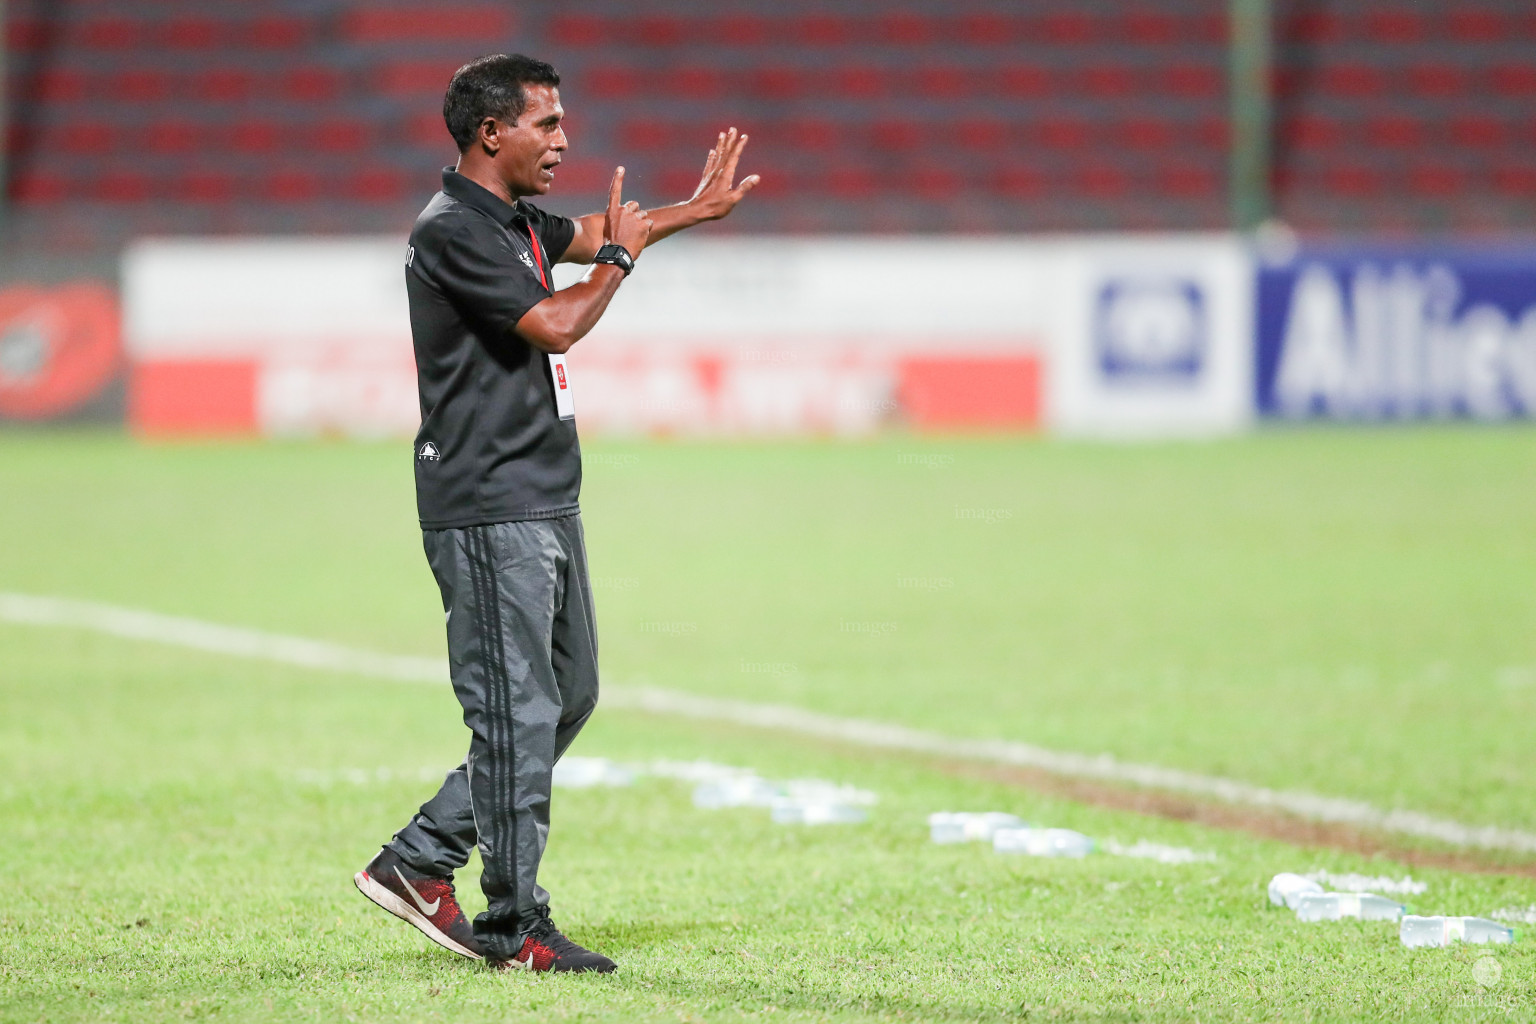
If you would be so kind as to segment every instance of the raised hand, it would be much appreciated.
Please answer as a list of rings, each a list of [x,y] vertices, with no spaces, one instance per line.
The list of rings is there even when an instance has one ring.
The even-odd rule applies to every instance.
[[[724,218],[745,195],[760,182],[760,176],[755,174],[748,176],[737,185],[733,185],[739,159],[748,139],[746,134],[739,134],[733,126],[729,131],[720,133],[714,148],[709,152],[699,186],[687,204],[696,210],[701,219],[710,220]]]
[[[622,187],[625,170],[621,165],[616,170],[610,186],[608,206],[605,216],[604,240],[621,245],[634,257],[638,257],[648,241],[652,227],[651,217],[635,201],[623,202],[621,198]]]

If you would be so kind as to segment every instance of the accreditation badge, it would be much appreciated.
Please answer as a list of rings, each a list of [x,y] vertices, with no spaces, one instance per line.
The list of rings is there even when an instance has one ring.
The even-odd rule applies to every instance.
[[[557,415],[562,420],[574,419],[574,404],[565,354],[551,354],[548,357],[553,385]]]

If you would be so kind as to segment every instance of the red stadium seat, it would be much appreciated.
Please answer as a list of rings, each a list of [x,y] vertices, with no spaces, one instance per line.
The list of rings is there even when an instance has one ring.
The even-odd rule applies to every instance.
[[[1095,40],[1098,25],[1094,15],[1079,11],[1061,11],[1047,14],[1036,19],[1032,31],[1033,37],[1042,42],[1060,45],[1086,44]]]
[[[718,98],[727,91],[728,75],[720,68],[695,65],[670,68],[664,78],[667,88],[694,101],[699,101]]]
[[[279,15],[267,15],[255,19],[238,27],[235,34],[239,45],[262,49],[283,50],[299,50],[311,44],[313,33],[313,24],[305,18]]]
[[[638,93],[645,85],[644,76],[634,68],[619,64],[605,63],[588,71],[585,77],[584,88],[594,95],[632,95]]]
[[[1323,152],[1335,150],[1344,144],[1347,136],[1343,123],[1337,119],[1318,115],[1310,115],[1292,119],[1281,123],[1279,135],[1282,145],[1292,145],[1301,150]]]
[[[275,121],[260,119],[237,122],[228,126],[222,131],[224,145],[234,152],[244,154],[266,154],[276,152],[283,148],[284,136],[283,127]]]
[[[1322,176],[1325,187],[1336,194],[1353,198],[1365,198],[1382,191],[1384,184],[1384,177],[1381,170],[1375,165],[1346,160],[1337,160],[1324,169]]]
[[[187,155],[195,152],[204,146],[208,130],[193,122],[174,120],[151,122],[137,133],[144,148],[150,153],[169,155]]]
[[[1010,133],[1010,126],[1008,122],[999,118],[987,117],[974,117],[961,120],[955,126],[955,138],[966,148],[982,151],[993,151],[1000,150],[1008,144]]]
[[[716,44],[734,47],[759,47],[765,45],[773,38],[775,28],[779,23],[767,17],[743,12],[706,20],[696,27],[695,31],[703,39]],[[794,42],[789,37],[786,42]]]
[[[47,23],[37,18],[12,15],[5,24],[4,43],[9,53],[27,53],[39,48],[50,38]]]
[[[369,167],[336,183],[339,193],[366,203],[394,204],[405,198],[410,193],[411,176],[391,168]]]
[[[870,99],[884,96],[890,91],[893,76],[882,67],[867,65],[848,65],[830,70],[831,88],[844,99]]]
[[[838,164],[829,168],[820,176],[819,181],[827,193],[844,198],[863,198],[875,193],[879,187],[878,175],[870,166],[848,162]]]
[[[1137,118],[1122,122],[1114,131],[1114,137],[1117,142],[1132,150],[1153,151],[1175,149],[1179,133],[1170,121],[1153,118]]]
[[[61,68],[50,68],[44,70],[29,82],[23,82],[22,92],[29,100],[53,103],[79,102],[92,92],[92,83],[83,72]]]
[[[959,99],[974,94],[981,94],[987,91],[983,83],[977,81],[977,74],[969,67],[957,65],[926,65],[917,69],[915,78],[918,89],[926,99]]]
[[[135,68],[118,73],[109,79],[111,94],[116,99],[142,103],[157,102],[168,99],[173,93],[170,76],[166,71],[153,68]]]
[[[1405,7],[1400,9],[1384,7],[1379,9],[1366,12],[1362,20],[1365,36],[1372,41],[1395,44],[1417,42],[1427,38],[1429,27],[1426,19],[1421,12]]]
[[[224,41],[229,27],[227,23],[219,20],[196,16],[186,17],[171,17],[155,27],[155,41],[158,45],[169,49],[190,50],[205,50],[218,48]]]
[[[342,37],[353,43],[419,43],[423,41],[458,42],[475,45],[483,49],[493,49],[497,41],[508,39],[512,35],[513,23],[510,11],[506,6],[480,5],[446,6],[382,6],[366,5],[352,8],[341,18]]]
[[[1027,23],[1023,19],[1006,14],[988,12],[963,15],[959,20],[956,32],[958,39],[968,46],[1013,46],[1029,38]]]
[[[1462,115],[1450,121],[1447,127],[1449,138],[1456,146],[1474,149],[1498,149],[1510,142],[1513,136],[1510,125],[1496,117],[1485,115]]]
[[[884,153],[899,153],[925,149],[930,136],[930,129],[909,119],[876,121],[871,127],[870,133],[872,144]]]
[[[1536,194],[1536,162],[1529,162],[1522,164],[1501,164],[1493,169],[1493,183],[1498,190],[1515,198],[1526,199]]]
[[[137,21],[119,18],[95,18],[71,25],[73,39],[84,49],[93,50],[125,51],[139,49],[147,42],[147,25]]]
[[[793,20],[789,26],[790,36],[804,45],[813,46],[841,46],[853,40],[858,33],[851,19],[835,15],[818,13],[804,16]]]
[[[308,170],[292,168],[280,170],[261,179],[258,188],[263,197],[281,203],[306,202],[322,197],[326,191],[320,175]]]
[[[431,96],[440,102],[448,83],[461,63],[458,57],[426,61],[406,61],[382,64],[374,71],[374,84],[380,93],[393,97],[404,97]]]
[[[303,66],[284,70],[278,82],[279,93],[286,98],[302,102],[319,103],[333,101],[341,95],[344,85],[341,73],[335,69],[319,65]]]
[[[1374,65],[1362,63],[1340,63],[1325,66],[1319,71],[1318,80],[1324,93],[1342,97],[1357,98],[1373,98],[1382,94],[1386,88],[1386,79],[1382,69]]]
[[[46,205],[64,202],[70,198],[72,189],[67,179],[44,172],[28,171],[13,178],[8,185],[8,194],[12,201],[25,205]]]
[[[876,24],[876,41],[888,45],[930,46],[940,37],[940,28],[934,19],[909,11],[897,11],[881,15]]]
[[[1155,183],[1160,190],[1168,195],[1188,198],[1222,194],[1224,189],[1224,170],[1205,164],[1189,162],[1176,162],[1159,166],[1155,176]]]
[[[1084,148],[1089,144],[1092,138],[1092,130],[1090,124],[1083,119],[1062,117],[1045,119],[1030,128],[1026,128],[1028,145],[1068,151]]]
[[[1004,96],[1014,98],[1042,98],[1055,91],[1055,76],[1047,69],[1037,66],[1019,64],[1004,67],[997,76],[997,86]]]
[[[1123,196],[1130,192],[1133,184],[1131,175],[1124,165],[1100,161],[1094,161],[1082,165],[1070,179],[1079,193],[1098,198],[1109,198]]]
[[[151,198],[154,183],[149,175],[133,171],[110,170],[105,173],[94,176],[89,180],[88,196],[96,200],[111,203],[139,203]]]
[[[1096,97],[1117,99],[1129,96],[1136,92],[1138,87],[1137,78],[1133,69],[1121,63],[1106,63],[1086,66],[1079,73],[1080,88],[1087,94]]]
[[[1213,99],[1223,95],[1227,86],[1225,69],[1213,65],[1184,62],[1171,64],[1158,76],[1167,92],[1172,95],[1193,99]]]
[[[1365,124],[1363,133],[1367,141],[1373,146],[1392,149],[1414,149],[1423,145],[1427,136],[1425,125],[1416,117],[1401,115],[1386,115],[1371,119]]]
[[[1499,42],[1514,30],[1514,25],[1503,16],[1502,12],[1488,8],[1454,6],[1447,13],[1445,26],[1450,38],[1459,42],[1476,43]]]
[[[225,172],[205,170],[190,172],[173,183],[173,197],[194,203],[222,204],[233,200],[241,190],[233,175]]]
[[[1536,64],[1524,63],[1503,63],[1490,68],[1489,77],[1493,91],[1502,96],[1523,99],[1536,97]]]
[[[190,83],[189,93],[205,100],[228,102],[244,101],[255,92],[255,76],[250,72],[235,68],[224,67],[204,72],[194,76]]]
[[[1468,179],[1466,171],[1453,165],[1444,163],[1418,163],[1409,168],[1407,182],[1411,192],[1422,196],[1445,197],[1457,195],[1465,189]]]
[[[1407,71],[1408,84],[1412,92],[1422,97],[1447,98],[1463,95],[1471,91],[1471,80],[1468,71],[1463,67],[1448,63],[1426,62],[1411,66]]]
[[[598,15],[563,13],[553,13],[545,30],[551,42],[558,46],[577,47],[593,47],[601,45],[608,40],[608,20]]]
[[[1144,8],[1130,11],[1125,15],[1122,28],[1126,38],[1140,45],[1160,45],[1178,42],[1181,37],[1181,22],[1177,15],[1154,8]]]
[[[992,184],[995,189],[1007,197],[1018,199],[1035,199],[1047,194],[1051,186],[1050,177],[1037,167],[1023,164],[1006,166],[996,174]]]
[[[1343,18],[1336,13],[1318,10],[1313,10],[1292,17],[1283,24],[1279,34],[1282,41],[1293,41],[1312,44],[1338,42],[1347,37],[1347,26]]]
[[[646,46],[655,47],[675,47],[685,42],[690,35],[687,21],[679,17],[658,15],[649,15],[634,19],[629,28],[627,38]]]

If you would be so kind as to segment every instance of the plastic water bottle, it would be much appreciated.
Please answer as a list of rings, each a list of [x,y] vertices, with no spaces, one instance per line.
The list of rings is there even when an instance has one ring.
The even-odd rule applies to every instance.
[[[766,780],[755,776],[718,777],[699,783],[693,791],[692,798],[694,806],[705,809],[748,806],[769,806],[780,796],[779,788]]]
[[[1327,892],[1323,893],[1303,893],[1298,896],[1294,908],[1298,919],[1305,922],[1313,922],[1346,919],[1377,920],[1397,920],[1404,912],[1404,906],[1384,897],[1368,893],[1349,893]]]
[[[938,812],[929,815],[930,835],[934,843],[949,844],[973,841],[991,842],[997,830],[1003,828],[1023,828],[1026,824],[1015,815],[999,812]]]
[[[1033,856],[1082,858],[1093,850],[1095,844],[1091,838],[1073,830],[1053,828],[1000,828],[995,831],[993,837],[993,851],[1000,853],[1019,853]]]
[[[781,824],[800,824],[809,825],[862,823],[868,819],[868,812],[864,807],[834,802],[808,801],[786,798],[775,802],[772,808],[772,821]]]
[[[1415,916],[1404,916],[1400,926],[1400,940],[1406,947],[1445,947],[1457,941],[1472,943],[1511,943],[1514,938],[1514,931],[1491,920],[1474,917]]]
[[[1295,873],[1282,873],[1276,875],[1268,885],[1268,898],[1273,905],[1286,907],[1294,910],[1300,896],[1307,893],[1323,893],[1324,889],[1318,882]]]

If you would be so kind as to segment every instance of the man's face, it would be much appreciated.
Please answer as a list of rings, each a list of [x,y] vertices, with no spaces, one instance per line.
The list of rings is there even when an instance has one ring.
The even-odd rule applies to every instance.
[[[568,143],[561,125],[564,113],[559,101],[558,90],[547,85],[525,85],[527,107],[515,125],[499,122],[500,147],[496,159],[502,177],[513,196],[543,195],[548,192],[554,179],[554,169],[559,163]]]

